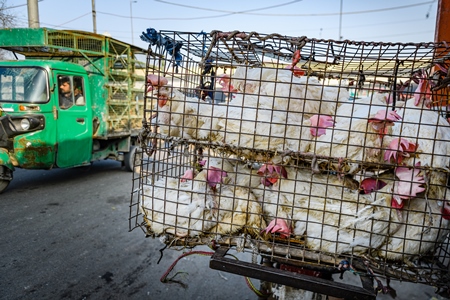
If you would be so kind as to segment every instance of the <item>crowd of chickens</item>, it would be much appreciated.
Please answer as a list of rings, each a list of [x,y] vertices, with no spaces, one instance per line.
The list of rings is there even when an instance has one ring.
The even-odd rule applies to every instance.
[[[171,86],[166,78],[155,75],[148,75],[149,90],[153,95],[154,120],[161,135],[225,145],[223,148],[203,149],[202,155],[195,155],[189,166],[184,165],[178,176],[160,178],[153,183],[145,186],[142,198],[142,207],[147,224],[155,235],[169,233],[178,237],[193,237],[205,235],[224,236],[245,232],[268,240],[275,235],[282,239],[297,240],[310,250],[336,254],[369,254],[392,260],[405,260],[432,250],[450,231],[450,191],[447,187],[450,151],[450,124],[437,111],[430,109],[431,95],[423,78],[415,95],[393,105],[388,94],[376,92],[365,98],[349,101],[349,91],[339,84],[327,86],[314,76],[298,76],[292,69],[238,67],[232,75],[223,74],[218,81],[231,100],[226,103],[214,105],[186,95],[176,88]],[[293,158],[292,153],[305,155],[312,158],[310,165]],[[240,148],[239,155],[221,149]],[[255,154],[254,149],[265,151],[266,155]]]

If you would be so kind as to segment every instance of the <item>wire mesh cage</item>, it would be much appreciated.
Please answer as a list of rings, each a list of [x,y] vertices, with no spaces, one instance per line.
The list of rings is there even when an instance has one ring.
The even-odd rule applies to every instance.
[[[140,227],[150,236],[157,237],[170,246],[223,245],[257,253],[274,261],[337,268],[342,261],[350,261],[355,268],[372,272],[377,276],[425,284],[448,289],[450,261],[449,222],[450,218],[450,191],[448,187],[450,136],[448,117],[449,47],[444,43],[383,43],[325,40],[248,32],[226,32],[196,33],[148,30],[143,36],[149,41],[144,121],[141,133],[140,172],[134,175],[130,222],[131,228]]]

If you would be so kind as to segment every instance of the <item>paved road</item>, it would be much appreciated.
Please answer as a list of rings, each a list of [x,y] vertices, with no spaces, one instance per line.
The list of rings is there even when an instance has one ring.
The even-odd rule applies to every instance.
[[[146,239],[140,228],[129,232],[128,218],[131,187],[131,174],[120,168],[120,163],[113,161],[97,162],[89,168],[43,171],[18,170],[13,181],[5,192],[0,195],[0,227],[2,231],[0,237],[0,299],[254,299],[258,298],[247,288],[243,277],[210,269],[208,256],[189,256],[178,263],[176,270],[186,272],[177,277],[187,284],[187,289],[175,284],[162,284],[159,279],[182,251],[166,250],[160,264],[156,264],[160,258],[159,251],[163,246],[157,239]]]
[[[224,273],[208,268],[209,258],[204,256],[189,256],[181,260],[175,270],[183,273],[176,277],[188,285],[185,289],[177,284],[163,284],[158,280],[182,252],[173,250],[165,250],[161,262],[157,265],[163,245],[156,239],[146,239],[142,231],[138,229],[128,232],[129,203],[131,190],[131,174],[124,171],[118,162],[104,161],[96,163],[89,168],[43,171],[18,170],[10,187],[0,197],[0,295],[0,299],[165,299],[258,299],[247,287],[242,277],[228,273]],[[433,288],[421,285],[393,283],[398,293],[397,299],[431,299],[434,295]],[[391,299],[386,295],[381,295],[376,299]],[[259,281],[252,281],[259,287]]]

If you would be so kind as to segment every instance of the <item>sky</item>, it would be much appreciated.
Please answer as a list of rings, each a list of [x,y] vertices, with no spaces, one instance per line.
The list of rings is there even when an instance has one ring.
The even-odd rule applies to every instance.
[[[148,28],[189,32],[209,32],[213,30],[230,31],[236,30],[249,32],[254,31],[265,34],[276,33],[293,37],[298,36],[336,40],[343,39],[372,42],[434,42],[438,1],[421,0],[266,0],[99,0],[38,0],[40,26],[56,29],[73,29],[93,32],[92,2],[95,2],[97,33],[108,34],[117,39],[146,49],[148,44],[140,39],[140,34]],[[6,0],[6,6],[11,7],[8,12],[15,15],[17,27],[28,27],[27,0]]]

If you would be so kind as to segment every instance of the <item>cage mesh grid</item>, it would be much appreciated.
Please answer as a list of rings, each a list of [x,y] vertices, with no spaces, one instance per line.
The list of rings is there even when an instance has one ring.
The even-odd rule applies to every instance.
[[[89,51],[98,52],[102,53],[102,47],[103,43],[101,39],[92,38],[86,37],[82,35],[78,35],[75,33],[64,33],[53,31],[48,31],[48,41],[49,45],[56,46],[66,47],[68,48]]]
[[[180,60],[175,60],[176,54],[160,46],[149,47],[147,75],[160,79],[148,82],[143,127],[141,133],[142,158],[139,173],[134,177],[130,219],[130,227],[140,226],[147,234],[161,238],[170,245],[186,246],[224,244],[293,263],[306,262],[322,266],[337,266],[342,259],[348,259],[361,270],[368,264],[376,273],[390,278],[442,287],[448,286],[450,262],[449,247],[448,140],[446,69],[448,50],[445,44],[425,43],[417,44],[383,43],[323,40],[251,33],[214,31],[209,34],[161,31],[161,37],[182,43]],[[314,115],[329,116],[325,125],[312,121]],[[414,106],[415,97],[421,101]]]

